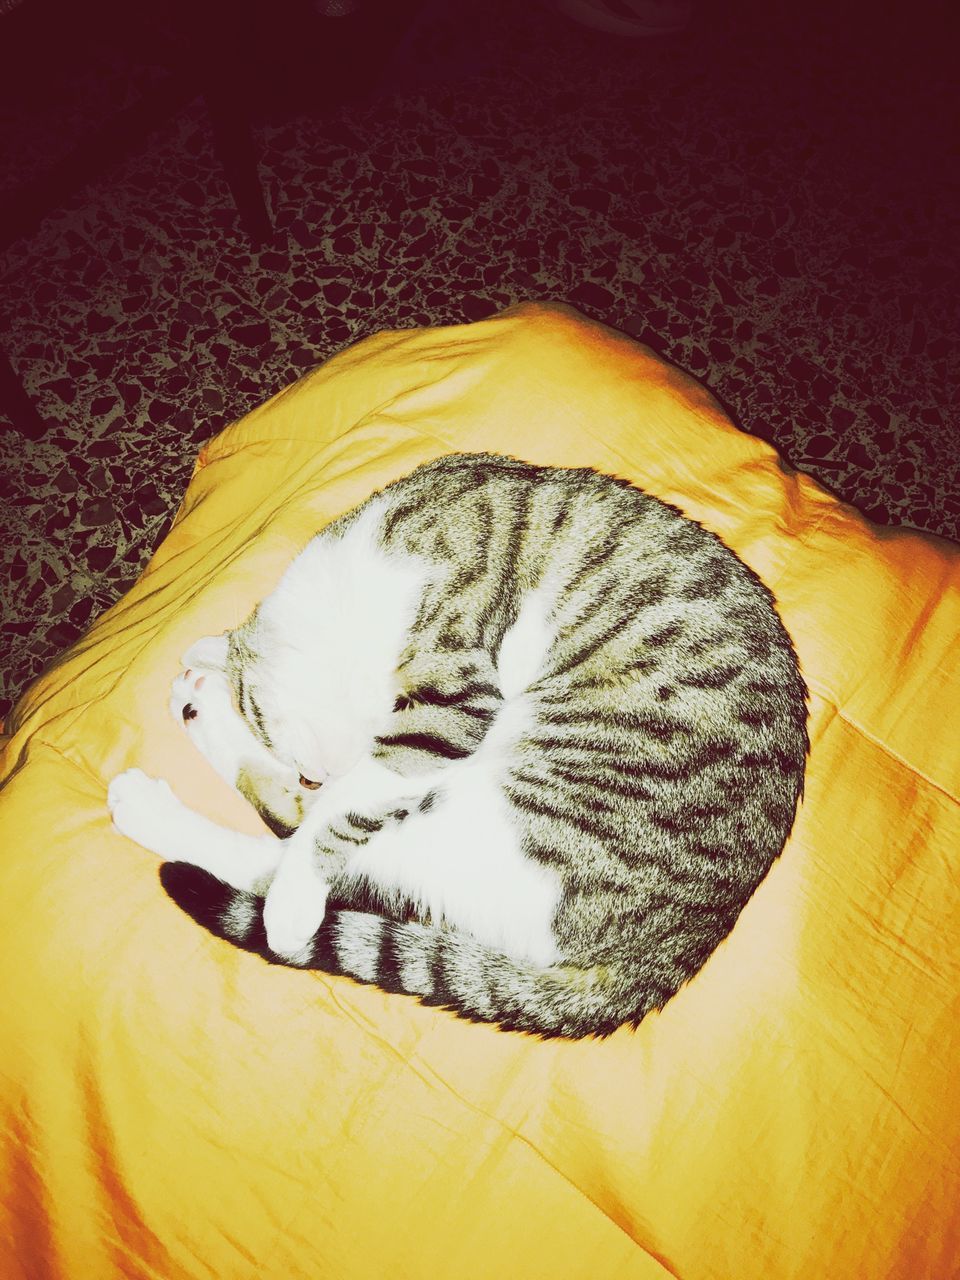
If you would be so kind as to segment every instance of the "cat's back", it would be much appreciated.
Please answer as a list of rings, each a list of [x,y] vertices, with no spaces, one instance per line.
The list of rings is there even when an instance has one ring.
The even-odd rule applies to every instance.
[[[702,762],[707,754],[742,761],[740,776],[769,790],[772,775],[786,780],[783,795],[799,793],[807,745],[805,690],[793,646],[776,611],[773,597],[754,572],[715,535],[673,507],[624,481],[589,470],[542,467],[492,454],[449,455],[420,467],[382,493],[381,529],[385,547],[441,565],[426,593],[416,627],[421,650],[448,653],[483,650],[496,664],[504,642],[513,654],[517,624],[537,615],[533,633],[544,647],[543,661],[526,660],[523,667],[535,674],[535,702],[543,719],[570,738],[578,721],[616,733],[627,764],[638,751],[667,777]]]
[[[793,663],[792,648],[776,613],[772,595],[749,568],[717,537],[674,507],[620,479],[585,468],[554,468],[487,454],[451,454],[422,466],[378,494],[382,542],[390,551],[422,557],[450,569],[443,586],[466,609],[470,590],[487,604],[495,596],[501,603],[489,641],[496,647],[528,592],[537,591],[549,602],[560,665],[576,666],[584,624],[605,616],[623,643],[635,634],[629,622],[642,620],[648,660],[684,653],[687,660],[706,659],[718,641],[735,640],[760,663],[784,652]]]

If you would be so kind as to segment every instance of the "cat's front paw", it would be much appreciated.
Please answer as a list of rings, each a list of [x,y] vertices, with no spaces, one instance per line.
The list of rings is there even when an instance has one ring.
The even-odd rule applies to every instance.
[[[264,904],[263,919],[268,945],[272,952],[292,964],[309,964],[312,940],[323,922],[326,911],[328,888],[316,869],[305,861],[288,857],[282,862],[268,890]]]
[[[164,855],[175,842],[174,835],[184,808],[165,780],[152,778],[137,768],[131,768],[116,776],[108,785],[107,804],[115,828],[121,833],[153,852]]]
[[[174,720],[183,727],[194,745],[220,775],[233,787],[238,786],[242,766],[259,761],[268,766],[267,773],[279,768],[256,738],[235,707],[228,678],[222,671],[189,668],[174,679],[171,689],[169,707]]]

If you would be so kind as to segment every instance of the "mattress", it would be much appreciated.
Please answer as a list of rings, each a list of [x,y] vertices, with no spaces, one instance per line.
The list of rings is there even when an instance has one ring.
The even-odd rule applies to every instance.
[[[2,739],[0,807],[0,1274],[7,1280],[310,1280],[370,1277],[610,1277],[693,1280],[810,1277],[934,1280],[960,1273],[960,549],[926,535],[875,527],[732,423],[704,388],[639,344],[557,305],[527,304],[470,326],[381,333],[352,346],[214,438],[203,450],[173,526],[137,584],[25,695]],[[494,451],[549,465],[590,466],[628,478],[715,530],[772,589],[810,690],[810,754],[805,797],[786,848],[718,951],[662,1011],[603,1040],[545,1041],[479,1024],[340,978],[271,966],[203,932],[163,895],[154,858],[112,829],[104,798],[109,779],[132,764],[168,779],[183,800],[219,821],[255,833],[260,820],[193,750],[167,711],[167,691],[192,640],[239,623],[317,529],[417,463],[453,451]]]

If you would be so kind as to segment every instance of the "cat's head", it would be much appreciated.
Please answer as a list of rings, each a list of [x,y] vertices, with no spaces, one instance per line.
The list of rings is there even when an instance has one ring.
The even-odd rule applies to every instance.
[[[308,780],[319,783],[347,772],[370,750],[377,734],[386,731],[397,694],[397,664],[418,595],[419,578],[371,573],[371,563],[344,563],[344,556],[331,557],[319,538],[298,557],[274,592],[266,598],[243,625],[230,635],[227,666],[240,712],[271,752]]]

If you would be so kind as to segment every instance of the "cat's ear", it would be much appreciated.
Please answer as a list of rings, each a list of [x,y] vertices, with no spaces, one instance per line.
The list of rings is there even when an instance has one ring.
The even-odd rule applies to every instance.
[[[202,637],[189,647],[181,660],[184,668],[205,668],[220,671],[225,670],[227,660],[229,632],[218,635]]]

